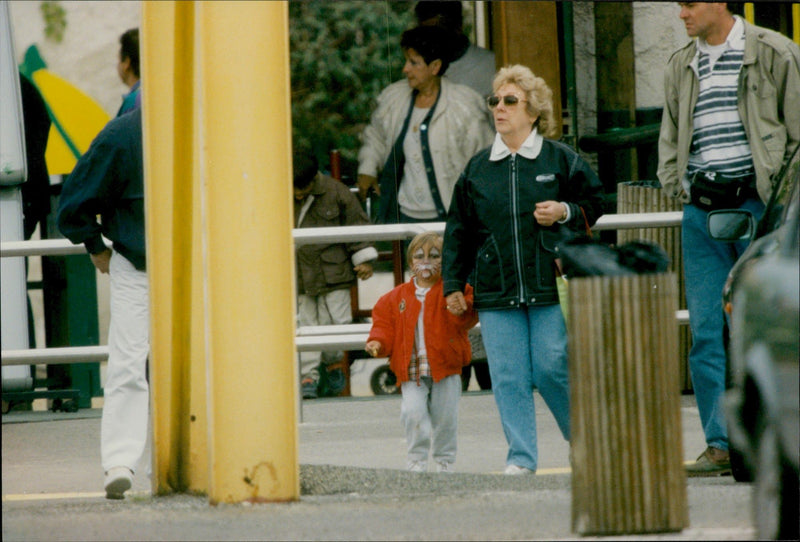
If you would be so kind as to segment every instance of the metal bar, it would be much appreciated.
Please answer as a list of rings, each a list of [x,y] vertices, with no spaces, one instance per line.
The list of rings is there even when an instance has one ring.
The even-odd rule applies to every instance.
[[[80,347],[64,347],[10,350],[3,350],[1,354],[2,358],[2,366],[46,364],[51,365],[106,361],[108,357],[108,346],[84,346]]]
[[[579,139],[579,146],[581,150],[588,152],[600,152],[618,150],[655,142],[658,139],[661,123],[654,123],[646,125],[630,128],[615,129],[612,131],[600,134],[586,135]]]
[[[334,347],[340,350],[360,350],[364,348],[369,333],[357,333],[353,334],[328,335],[296,337],[295,342],[296,348],[298,352],[311,351],[319,351],[328,349]]]
[[[298,351],[314,351],[335,348],[343,350],[361,350],[365,344],[371,328],[371,323],[323,326],[310,326],[298,327],[296,331],[295,345]],[[48,364],[64,364],[105,361],[108,359],[108,346],[86,346],[82,347],[67,347],[13,350],[2,350],[2,366]],[[688,325],[688,310],[676,310],[675,317],[679,325]]]
[[[390,241],[409,238],[423,231],[436,231],[443,234],[445,222],[429,223],[335,227],[331,228],[312,228],[294,229],[292,233],[296,245],[336,242],[369,240],[374,241],[386,240]],[[371,324],[351,324],[338,326],[310,326],[297,328],[295,342],[298,351],[313,351],[328,348],[347,350],[361,349],[365,344]],[[108,360],[108,346],[85,346],[2,351],[2,366],[41,364],[66,364]],[[596,231],[656,227],[681,226],[682,211],[618,214],[608,214],[600,217],[592,230]],[[69,255],[86,253],[84,245],[75,245],[66,239],[50,239],[46,240],[0,242],[0,257]],[[678,310],[675,315],[679,325],[688,325],[688,310]],[[111,241],[105,240],[109,247]]]
[[[326,325],[310,326],[297,326],[296,333],[298,337],[304,337],[326,335],[339,335],[361,333],[369,333],[372,324],[366,323],[361,324]]]
[[[435,231],[441,234],[445,228],[445,222],[431,222],[428,223],[332,227],[328,228],[310,228],[294,229],[292,233],[296,246],[337,242],[380,241],[390,241],[410,238],[424,231]],[[682,211],[618,214],[607,214],[600,217],[592,228],[593,231],[680,226],[682,218]],[[27,241],[5,241],[0,244],[0,257],[41,256],[69,255],[85,253],[85,246],[75,245],[66,239],[48,239]],[[106,240],[107,246],[111,247],[111,242]]]
[[[18,241],[8,241],[0,243],[0,257],[39,256],[51,256],[66,255],[85,254],[86,250],[83,244],[76,245],[71,243],[68,239],[46,239],[42,240]],[[106,246],[111,247],[111,242],[104,238]]]

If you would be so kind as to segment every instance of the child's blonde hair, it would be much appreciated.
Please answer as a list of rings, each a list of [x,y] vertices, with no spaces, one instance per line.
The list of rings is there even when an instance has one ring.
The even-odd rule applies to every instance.
[[[407,265],[412,268],[413,255],[419,248],[423,248],[427,246],[432,246],[438,248],[441,252],[443,245],[443,239],[441,235],[432,231],[427,231],[416,235],[411,241],[407,249],[406,256]]]

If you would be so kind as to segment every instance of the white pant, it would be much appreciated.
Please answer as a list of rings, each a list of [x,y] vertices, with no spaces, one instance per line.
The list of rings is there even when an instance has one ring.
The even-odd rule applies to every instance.
[[[352,323],[351,298],[349,289],[341,289],[317,296],[310,296],[302,294],[298,296],[298,326],[340,325]],[[316,369],[320,362],[332,363],[342,358],[344,352],[338,351],[332,351],[320,352],[300,352],[300,371],[301,379],[307,376],[317,378]]]
[[[436,383],[429,377],[421,377],[419,387],[415,381],[402,382],[401,420],[405,427],[408,456],[408,461],[427,464],[429,453],[432,449],[433,460],[437,462],[454,463],[457,449],[457,433],[458,405],[462,388],[461,374],[447,377]]]
[[[147,273],[138,270],[121,254],[113,252],[110,263],[110,301],[109,354],[104,391],[104,403],[101,426],[101,453],[103,470],[107,471],[114,467],[122,466],[134,470],[145,449],[148,430],[149,390],[146,375],[146,364],[149,351],[149,301]]]

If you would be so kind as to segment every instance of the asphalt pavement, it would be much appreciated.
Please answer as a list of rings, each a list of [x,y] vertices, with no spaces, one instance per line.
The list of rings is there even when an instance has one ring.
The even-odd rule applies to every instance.
[[[400,396],[363,396],[304,401],[299,429],[301,496],[297,503],[210,505],[206,497],[193,495],[151,496],[144,468],[138,469],[133,488],[123,502],[104,499],[99,453],[100,409],[85,409],[76,413],[12,412],[2,417],[2,540],[26,540],[496,540],[529,539],[543,540],[594,539],[572,532],[569,451],[541,397],[535,392],[539,441],[539,470],[535,476],[502,476],[507,449],[491,392],[471,391],[464,394],[460,404],[456,474],[418,474],[405,472],[405,442],[399,418]],[[638,534],[603,538],[634,540],[747,540],[755,537],[750,511],[750,485],[723,478],[688,479],[689,527],[678,533]],[[682,396],[684,459],[692,460],[705,448],[693,396]]]

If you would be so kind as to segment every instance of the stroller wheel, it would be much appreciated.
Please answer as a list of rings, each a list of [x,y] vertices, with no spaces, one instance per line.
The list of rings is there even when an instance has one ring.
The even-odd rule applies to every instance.
[[[396,377],[387,363],[376,368],[373,372],[370,378],[370,385],[372,390],[375,395],[387,395],[399,393],[400,389],[397,385],[397,381]]]

